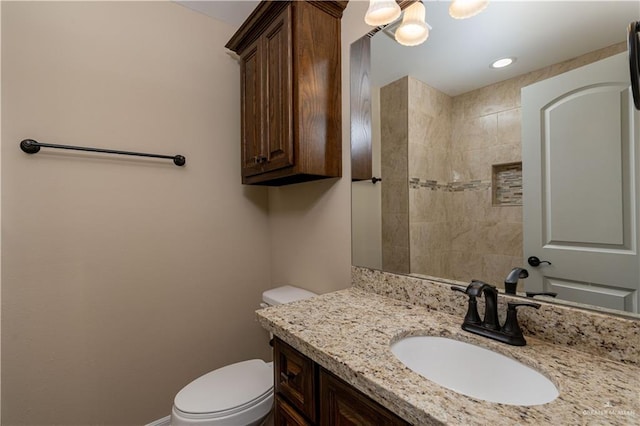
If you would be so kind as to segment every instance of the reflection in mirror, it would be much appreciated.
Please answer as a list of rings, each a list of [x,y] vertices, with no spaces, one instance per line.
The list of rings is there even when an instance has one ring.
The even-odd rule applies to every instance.
[[[371,39],[370,102],[371,118],[371,174],[383,178],[383,182],[355,181],[352,186],[353,264],[392,272],[467,282],[476,278],[501,287],[512,268],[525,267],[531,275],[519,282],[517,291],[557,292],[559,298],[622,312],[638,312],[640,262],[636,253],[638,242],[638,215],[635,208],[640,197],[635,152],[638,148],[638,113],[630,109],[628,68],[579,87],[607,87],[578,96],[579,88],[570,86],[584,74],[597,76],[601,67],[620,68],[626,58],[625,30],[629,22],[638,19],[637,3],[620,2],[493,2],[481,15],[462,22],[449,19],[444,2],[428,2],[427,20],[434,30],[422,47],[409,48],[400,46],[381,30]],[[513,66],[498,70],[488,67],[495,58],[517,56]],[[531,255],[552,262],[534,267],[526,262]],[[572,250],[588,255],[584,258],[570,258],[565,255]],[[544,117],[536,123],[523,116],[529,107],[529,116]],[[540,240],[539,249],[524,240]],[[522,88],[529,100],[520,97]]]

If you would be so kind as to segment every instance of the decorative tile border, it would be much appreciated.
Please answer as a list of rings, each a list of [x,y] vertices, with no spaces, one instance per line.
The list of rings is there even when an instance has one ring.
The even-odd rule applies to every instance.
[[[422,180],[416,177],[409,178],[409,185],[410,189],[419,189],[423,188],[433,190],[440,190],[446,192],[476,191],[490,189],[492,184],[491,181],[483,180],[473,180],[466,182],[450,182],[446,183],[433,180]]]
[[[412,189],[417,189],[424,188],[432,190],[445,190],[446,192],[447,184],[445,183],[440,183],[435,180],[420,180],[420,178],[413,177],[409,179],[409,187]]]
[[[491,187],[491,182],[489,181],[477,180],[473,180],[468,182],[450,182],[448,185],[448,192],[474,191],[484,190]]]

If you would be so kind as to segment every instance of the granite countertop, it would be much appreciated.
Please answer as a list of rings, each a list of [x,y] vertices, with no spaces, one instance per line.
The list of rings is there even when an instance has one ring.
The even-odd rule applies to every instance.
[[[443,424],[590,424],[640,424],[640,368],[547,342],[527,336],[527,347],[514,347],[468,333],[459,328],[463,319],[355,288],[352,288],[289,304],[261,309],[256,313],[262,326],[322,366],[414,425]],[[462,395],[435,384],[404,366],[390,351],[390,343],[407,335],[431,335],[448,337],[482,346],[511,357],[537,370],[549,378],[559,388],[560,396],[551,403],[528,407],[513,406],[483,401]]]

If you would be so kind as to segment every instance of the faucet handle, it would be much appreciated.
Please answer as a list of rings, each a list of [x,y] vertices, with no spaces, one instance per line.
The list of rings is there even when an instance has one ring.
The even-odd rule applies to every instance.
[[[477,308],[477,303],[476,296],[468,293],[468,288],[464,288],[459,286],[451,286],[451,290],[460,292],[464,293],[468,295],[468,307],[467,312],[465,316],[464,322],[472,324],[480,324],[481,320]]]
[[[538,309],[542,306],[540,304],[531,302],[508,302],[508,309],[514,309],[520,306],[528,306],[537,309]]]
[[[508,336],[511,344],[518,346],[524,346],[526,343],[517,319],[517,308],[520,306],[526,306],[539,309],[541,305],[537,303],[521,302],[507,302],[507,316],[501,331]]]
[[[555,298],[558,294],[559,293],[553,292],[533,292],[527,291],[525,293],[527,297],[532,298],[536,296],[547,296]]]

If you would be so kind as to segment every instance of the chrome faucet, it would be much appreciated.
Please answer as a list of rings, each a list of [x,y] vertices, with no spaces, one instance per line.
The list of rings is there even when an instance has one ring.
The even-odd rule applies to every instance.
[[[519,346],[527,345],[517,320],[517,307],[522,306],[529,306],[537,309],[541,306],[536,303],[523,303],[507,302],[507,316],[504,325],[501,327],[498,320],[497,299],[498,292],[495,286],[480,281],[474,280],[466,288],[455,286],[450,287],[452,290],[461,292],[467,294],[468,298],[468,309],[462,325],[463,330],[512,345]],[[483,294],[485,298],[485,308],[484,319],[480,320],[477,308],[477,297],[481,297]]]

